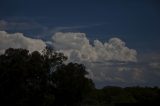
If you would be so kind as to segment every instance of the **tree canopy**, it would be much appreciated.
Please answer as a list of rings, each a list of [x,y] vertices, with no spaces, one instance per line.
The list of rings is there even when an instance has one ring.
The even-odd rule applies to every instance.
[[[2,106],[6,105],[27,106],[81,106],[85,105],[90,106],[100,106],[111,105],[119,103],[152,103],[159,102],[160,98],[160,89],[157,87],[152,88],[150,87],[128,87],[124,88],[111,86],[107,86],[101,89],[96,89],[92,80],[84,76],[88,74],[84,65],[76,63],[70,63],[64,64],[64,62],[67,58],[62,53],[58,53],[49,48],[47,48],[41,52],[35,51],[31,53],[27,50],[23,49],[15,49],[11,48],[6,50],[4,54],[0,55],[0,105]]]
[[[71,63],[67,64],[62,63],[67,59],[62,53],[57,53],[53,51],[50,49],[46,49],[41,53],[40,53],[36,51],[31,53],[30,54],[28,50],[22,49],[15,49],[11,48],[6,50],[4,54],[0,55],[0,90],[1,104],[12,104],[24,106],[25,105],[29,106],[30,105],[36,105],[43,106],[55,104],[56,105],[67,105],[71,104],[71,102],[75,104],[75,102],[77,103],[81,101],[82,100],[82,96],[88,92],[87,90],[92,89],[93,85],[92,81],[91,80],[86,78],[85,75],[87,73],[84,66],[80,64],[75,64]],[[63,102],[62,103],[59,99],[63,100]]]

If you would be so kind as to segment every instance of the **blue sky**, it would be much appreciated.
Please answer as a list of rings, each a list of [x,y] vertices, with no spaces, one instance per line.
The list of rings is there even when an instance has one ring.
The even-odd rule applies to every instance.
[[[153,50],[154,49],[158,50],[160,49],[159,45],[160,33],[159,27],[160,29],[160,2],[157,0],[13,0],[0,0],[0,16],[1,20],[8,20],[17,22],[18,21],[27,21],[34,22],[46,27],[50,28],[63,27],[77,27],[79,28],[64,29],[64,31],[73,31],[86,32],[89,37],[94,39],[96,38],[101,40],[107,39],[113,36],[117,36],[125,40],[129,46],[139,49],[144,49],[148,50],[149,49]],[[27,33],[32,33],[32,31],[36,34],[42,29],[37,29],[35,30],[23,31]]]
[[[13,33],[20,32],[29,37],[42,39],[46,41],[50,40],[53,35],[57,32],[80,32],[85,33],[88,39],[92,42],[96,39],[100,40],[102,42],[108,41],[109,38],[117,37],[121,39],[126,43],[127,47],[135,49],[138,53],[138,57],[146,57],[141,55],[145,53],[149,53],[144,55],[152,57],[154,56],[150,54],[158,54],[160,51],[160,1],[158,0],[0,0],[0,30],[3,30],[7,32]],[[150,61],[150,59],[147,60]]]

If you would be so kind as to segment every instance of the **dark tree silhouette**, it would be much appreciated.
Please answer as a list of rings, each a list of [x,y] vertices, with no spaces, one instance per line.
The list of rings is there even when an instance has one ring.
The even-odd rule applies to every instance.
[[[53,52],[49,49],[44,50],[42,54],[36,51],[32,53],[29,53],[29,51],[24,49],[13,49],[11,48],[6,50],[6,52],[2,55],[0,55],[0,94],[1,100],[0,104],[6,104],[25,105],[29,106],[30,105],[34,105],[45,106],[51,104],[53,104],[54,98],[54,97],[51,80],[50,77],[51,76],[50,72],[51,68],[53,68],[57,65],[62,64],[62,62],[67,59],[66,58],[63,54]]]
[[[57,67],[57,70],[51,75],[53,75],[52,78],[56,92],[55,94],[56,98],[56,105],[66,105],[70,106],[75,105],[80,105],[81,101],[82,103],[83,97],[84,99],[93,88],[94,90],[94,85],[92,81],[84,76],[87,74],[88,74],[85,69],[84,65],[75,63],[70,63],[66,65],[62,64],[61,66]]]
[[[102,89],[95,89],[92,80],[84,76],[88,74],[84,66],[85,65],[74,63],[65,64],[63,63],[67,58],[61,53],[56,53],[51,48],[47,48],[41,53],[35,51],[31,53],[27,50],[23,49],[13,49],[11,48],[6,50],[4,54],[0,55],[0,106],[8,105],[25,106],[80,106],[84,105],[91,106],[100,106],[113,105],[119,103],[150,103],[152,104],[160,101],[160,89],[157,87],[151,88],[153,87],[128,87],[124,88],[111,86],[107,86]]]
[[[42,53],[35,51],[31,53],[30,54],[28,50],[22,49],[13,49],[11,48],[6,50],[4,54],[0,55],[0,105],[8,104],[23,106],[28,106],[35,105],[42,106],[59,105],[72,105],[70,104],[78,105],[90,90],[94,87],[92,81],[84,76],[87,74],[87,73],[84,66],[80,64],[76,64],[72,63],[64,65],[63,63],[67,58],[61,53],[57,53],[53,51],[53,50],[49,48],[45,49]]]

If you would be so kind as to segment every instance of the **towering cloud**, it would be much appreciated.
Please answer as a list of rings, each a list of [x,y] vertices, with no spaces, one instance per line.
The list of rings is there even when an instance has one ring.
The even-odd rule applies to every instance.
[[[30,50],[32,52],[36,50],[37,51],[39,51],[45,48],[46,45],[45,42],[41,41],[43,40],[29,38],[24,36],[22,33],[18,33],[10,34],[4,31],[0,31],[0,53],[4,53],[5,49],[10,48],[22,48]]]
[[[63,52],[67,57],[68,55],[68,61],[66,62],[74,62],[81,63],[85,65],[89,74],[87,77],[91,78],[96,84],[96,85],[100,87],[107,85],[124,86],[149,85],[155,85],[160,84],[159,82],[157,82],[160,78],[159,68],[160,58],[159,54],[155,55],[156,54],[146,55],[144,58],[142,55],[140,60],[139,58],[137,62],[137,54],[136,50],[128,48],[122,40],[118,38],[112,38],[107,41],[103,43],[102,42],[98,40],[94,40],[92,44],[90,42],[85,33],[66,33],[58,32],[60,33],[55,33],[52,38],[52,41],[45,42],[39,39],[34,39],[27,37],[26,37],[21,33],[15,33],[11,34],[4,31],[0,31],[0,54],[4,53],[5,49],[10,48],[22,48],[30,50],[30,52],[35,51],[40,51],[45,48],[46,44],[48,45],[52,45],[56,51],[58,51]]]
[[[118,38],[112,38],[107,42],[103,43],[98,40],[94,40],[94,42],[92,46],[89,42],[89,41],[84,33],[64,33],[58,32],[60,33],[56,33],[53,37],[53,45],[56,50],[59,50],[63,52],[73,61],[77,62],[81,61],[96,62],[113,61],[134,62],[137,60],[136,57],[137,54],[136,51],[125,46],[125,42],[124,42]]]
[[[125,46],[125,42],[124,42],[118,38],[112,38],[107,42],[102,43],[102,42],[98,40],[94,40],[92,45],[90,42],[87,38],[85,34],[86,33],[64,33],[58,32],[60,33],[56,33],[53,37],[52,36],[54,49],[62,52],[66,55],[67,55],[69,59],[67,60],[70,62],[76,62],[80,63],[85,64],[86,68],[89,73],[88,77],[95,81],[93,82],[99,82],[96,84],[105,83],[101,85],[112,84],[116,84],[118,85],[127,84],[130,82],[134,83],[135,77],[135,75],[139,77],[136,78],[141,78],[141,75],[139,75],[139,72],[132,67],[128,67],[128,63],[136,63],[137,61],[137,54],[136,50],[130,49],[129,48]]]

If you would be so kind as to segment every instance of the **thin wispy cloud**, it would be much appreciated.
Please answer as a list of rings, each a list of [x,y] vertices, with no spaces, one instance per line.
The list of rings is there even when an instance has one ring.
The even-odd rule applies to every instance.
[[[97,23],[99,24],[94,24],[84,25],[70,26],[60,26],[52,28],[50,32],[53,34],[57,32],[61,32],[66,31],[67,33],[69,29],[70,32],[71,30],[74,31],[72,30],[82,29],[96,27],[101,26],[105,24],[106,23]]]
[[[31,21],[26,22],[24,21],[12,21],[0,20],[0,30],[18,30],[16,31],[20,30],[18,31],[31,30],[44,29],[48,28],[46,27],[41,25],[41,24]]]
[[[86,29],[88,28],[99,27],[105,24],[105,23],[88,24],[86,25],[78,25],[74,26],[76,25],[66,26],[50,26],[50,27],[46,25],[41,24],[29,18],[24,17],[22,18],[20,18],[16,17],[11,19],[5,20],[0,20],[0,29],[1,31],[5,30],[3,31],[19,32],[23,32],[29,34],[26,32],[28,32],[32,31],[34,35],[32,36],[35,38],[48,39],[54,34],[58,32],[77,32],[77,30]]]

